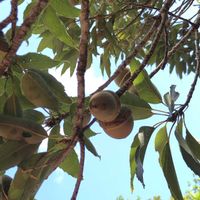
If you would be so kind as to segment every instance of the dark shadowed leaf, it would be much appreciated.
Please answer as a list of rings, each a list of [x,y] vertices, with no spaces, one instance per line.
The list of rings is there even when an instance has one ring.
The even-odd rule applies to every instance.
[[[60,133],[60,125],[58,124],[54,126],[51,130],[49,135],[48,146],[48,150],[54,147],[54,146],[57,142],[58,138],[61,136]]]
[[[151,108],[149,104],[145,101],[137,96],[137,95],[126,92],[120,99],[121,99],[121,103],[127,106],[132,110],[132,114],[135,121],[136,120],[143,119],[151,117],[153,114],[151,110]]]
[[[143,126],[142,128],[141,126],[133,141],[131,146],[130,155],[129,160],[130,158],[130,163],[131,179],[130,181],[131,185],[131,189],[133,192],[134,186],[133,188],[133,183],[135,175],[136,175],[143,185],[144,187],[143,174],[143,163],[146,150],[150,138],[155,128],[147,126]]]
[[[159,155],[159,162],[164,174],[166,180],[169,188],[172,195],[175,200],[183,200],[182,194],[180,189],[177,177],[174,166],[173,162],[170,148],[169,143],[169,138],[167,134],[167,131],[166,126],[163,126],[158,132],[155,139],[155,150],[158,151]]]
[[[44,114],[41,112],[36,110],[28,109],[23,111],[23,116],[25,119],[29,119],[30,120],[38,123],[41,124],[44,122],[45,118]]]
[[[188,130],[187,128],[186,131],[186,141],[188,145],[190,148],[190,149],[193,153],[193,156],[194,154],[199,161],[200,159],[200,145],[198,141],[194,138]]]
[[[76,178],[78,177],[79,169],[80,167],[78,157],[75,151],[76,150],[71,150],[69,154],[67,156],[59,166],[62,169],[70,175]]]
[[[24,142],[13,141],[9,141],[0,145],[0,170],[5,170],[17,165],[25,159],[27,158],[34,153],[37,149],[39,145],[37,144],[28,144]]]

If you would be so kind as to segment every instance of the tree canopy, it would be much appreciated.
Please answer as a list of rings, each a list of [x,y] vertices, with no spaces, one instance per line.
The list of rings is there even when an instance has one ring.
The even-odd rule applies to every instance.
[[[164,0],[139,0],[135,1],[127,0],[97,0],[10,0],[11,9],[6,18],[0,22],[0,176],[0,190],[2,194],[2,199],[17,200],[21,199],[28,200],[33,199],[45,179],[58,167],[62,168],[65,172],[77,179],[71,199],[76,199],[83,175],[85,156],[85,150],[90,151],[95,157],[100,157],[90,138],[97,134],[92,129],[93,124],[98,123],[102,127],[102,131],[114,138],[124,138],[129,134],[137,120],[143,120],[144,124],[135,135],[130,150],[130,189],[134,189],[133,182],[136,176],[143,186],[145,185],[143,178],[143,164],[147,147],[152,135],[156,133],[155,142],[155,149],[159,156],[159,162],[171,193],[175,200],[182,200],[183,198],[176,173],[170,141],[172,133],[176,137],[183,159],[187,165],[196,175],[200,176],[200,145],[197,139],[188,130],[185,118],[185,111],[189,106],[199,77],[200,63],[199,37],[200,15],[198,9],[194,9],[200,2],[192,0]],[[176,71],[178,77],[183,80],[189,74],[193,74],[193,81],[185,101],[181,104],[176,104],[179,94],[176,90],[174,85],[169,85],[169,91],[162,97],[159,91],[159,85],[153,84],[152,77],[157,76],[164,70],[166,74]],[[69,69],[71,75],[76,74],[77,80],[77,96],[70,97],[65,91],[64,85],[48,72],[52,68],[60,68],[63,74]],[[102,76],[106,77],[106,81],[89,96],[85,96],[85,73],[89,68],[100,69]],[[35,35],[39,36],[39,44],[36,52],[28,52],[22,55],[17,53],[23,42],[27,42]],[[157,121],[151,126],[146,126],[144,120],[158,114],[165,115],[165,120]],[[17,169],[14,179],[5,175],[6,170],[17,165]],[[38,152],[38,147],[44,139],[48,139],[47,152]],[[154,108],[155,103],[166,105],[167,111],[159,111]],[[119,87],[117,91],[105,90],[113,82]],[[25,5],[22,22],[18,21],[21,5]],[[80,159],[74,148],[78,143],[80,147]],[[53,52],[52,58],[44,53],[45,48]],[[91,65],[95,59],[99,59],[99,66]],[[2,10],[5,3],[1,0],[0,6]],[[60,134],[63,129],[65,134]]]

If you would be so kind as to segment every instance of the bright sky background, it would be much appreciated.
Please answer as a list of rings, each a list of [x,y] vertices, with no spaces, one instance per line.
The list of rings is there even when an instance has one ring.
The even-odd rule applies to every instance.
[[[146,200],[156,195],[161,195],[163,200],[169,199],[170,195],[167,185],[160,167],[158,163],[158,155],[154,148],[154,138],[156,131],[150,141],[144,163],[144,180],[146,186],[144,190],[142,186],[135,178],[135,192],[131,195],[130,186],[129,153],[132,141],[140,126],[147,125],[153,125],[162,118],[159,116],[147,120],[139,121],[135,121],[134,129],[131,135],[125,139],[121,140],[113,139],[107,136],[97,124],[92,127],[94,131],[101,133],[93,138],[92,141],[101,157],[101,161],[86,150],[86,157],[84,175],[84,179],[81,185],[77,200],[115,200],[121,194],[126,200],[131,199],[135,200],[137,196],[140,196],[142,200]],[[42,186],[36,196],[36,200],[69,200],[73,191],[76,180],[63,172],[62,170],[57,169]],[[169,87],[173,84],[177,85],[176,90],[181,93],[178,103],[184,103],[193,78],[193,74],[187,76],[182,80],[178,79],[175,73],[168,75],[162,71],[152,79],[157,86],[162,95],[169,91]],[[176,140],[173,138],[170,143],[172,149],[174,162],[176,166],[179,182],[184,193],[187,187],[188,181],[192,181],[193,175],[192,171],[184,163],[180,154]],[[200,138],[199,134],[200,130],[199,121],[200,105],[199,107],[200,91],[200,84],[198,84],[189,108],[186,112],[186,120],[188,128],[193,135]],[[98,68],[99,64],[97,60],[93,64],[91,69],[86,72],[86,94],[88,95],[104,82],[103,78],[99,74]],[[68,71],[64,76],[60,77],[60,71],[54,71],[53,73],[59,81],[65,84],[65,88],[68,95],[76,95],[76,77],[73,76],[70,80]],[[24,54],[30,51],[35,51],[37,46],[37,37],[34,37],[30,42],[29,46],[24,43],[20,49],[19,53]],[[9,12],[9,2],[7,1],[0,4],[0,8],[1,12],[0,17],[1,21]],[[114,83],[109,88],[115,91],[117,88]],[[13,176],[14,169],[10,169],[8,174]],[[153,108],[166,109],[162,107],[152,105]],[[44,51],[48,54],[49,54],[49,51]],[[118,66],[113,66],[111,67],[115,68]]]

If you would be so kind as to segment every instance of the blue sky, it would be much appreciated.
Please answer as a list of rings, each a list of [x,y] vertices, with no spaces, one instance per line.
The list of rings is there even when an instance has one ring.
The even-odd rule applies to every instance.
[[[144,165],[144,179],[146,187],[143,189],[142,185],[135,179],[135,190],[133,194],[131,194],[130,187],[129,152],[132,141],[140,126],[147,125],[153,125],[161,119],[160,115],[147,120],[139,121],[135,121],[133,132],[128,138],[121,140],[116,140],[107,136],[97,124],[92,127],[95,131],[100,133],[102,133],[92,139],[93,142],[98,152],[101,156],[101,161],[86,151],[86,158],[84,174],[84,179],[82,182],[78,196],[78,200],[115,200],[120,194],[126,199],[135,199],[139,196],[144,200],[148,199],[155,195],[161,195],[163,200],[169,199],[170,195],[165,179],[158,163],[158,155],[154,148],[154,137],[152,137],[146,155]],[[63,200],[70,199],[75,183],[75,179],[64,173],[60,170],[56,170],[42,186],[36,196],[37,200],[52,200],[56,199]],[[173,84],[177,85],[176,90],[181,93],[178,103],[184,103],[193,78],[193,74],[184,77],[184,80],[177,79],[175,72],[170,75],[162,71],[152,79],[157,86],[162,95],[169,91],[169,86]],[[193,174],[190,169],[187,168],[181,157],[176,140],[173,138],[170,143],[173,154],[173,158],[175,163],[180,184],[183,192],[184,192],[187,187],[187,183],[192,180]],[[198,84],[189,108],[186,112],[186,120],[188,128],[194,136],[198,137],[200,130],[198,113],[200,113],[199,101],[200,95],[200,84]],[[103,82],[103,78],[99,77],[98,62],[94,61],[93,66],[97,66],[94,70],[89,72],[87,76],[87,94],[91,93],[97,86]],[[19,53],[23,54],[27,52],[36,50],[37,38],[36,36],[30,42],[29,46],[24,43],[20,49]],[[9,12],[9,5],[5,2],[0,5],[1,12],[0,19],[3,19]],[[70,80],[70,85],[74,85],[73,89],[66,85],[66,91],[73,95],[76,87],[75,77]],[[62,82],[69,77],[67,74],[63,77],[59,77],[57,72],[56,77]],[[114,83],[109,88],[115,90],[117,89]],[[8,174],[13,175],[14,169],[8,171]],[[163,107],[157,106],[155,107],[158,108],[163,109]],[[94,83],[92,87],[90,82]],[[154,135],[155,137],[156,132],[155,130]]]

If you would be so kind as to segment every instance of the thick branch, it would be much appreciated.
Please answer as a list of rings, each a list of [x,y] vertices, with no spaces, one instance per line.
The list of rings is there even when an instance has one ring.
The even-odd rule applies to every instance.
[[[38,16],[41,12],[46,6],[48,2],[48,0],[39,0],[35,7],[31,10],[30,14],[24,21],[15,35],[12,42],[10,49],[3,60],[0,64],[0,76],[1,76],[8,71],[9,68],[12,63],[13,58],[15,57],[16,53],[23,41],[32,24],[35,22]]]
[[[77,110],[76,118],[76,122],[74,128],[74,134],[77,135],[77,134],[81,135],[82,133],[83,110],[84,105],[85,91],[85,84],[84,75],[86,70],[87,64],[88,47],[89,33],[89,1],[87,0],[82,0],[81,3],[81,12],[80,16],[81,32],[81,36],[79,48],[79,58],[78,62],[77,71],[78,91]]]

